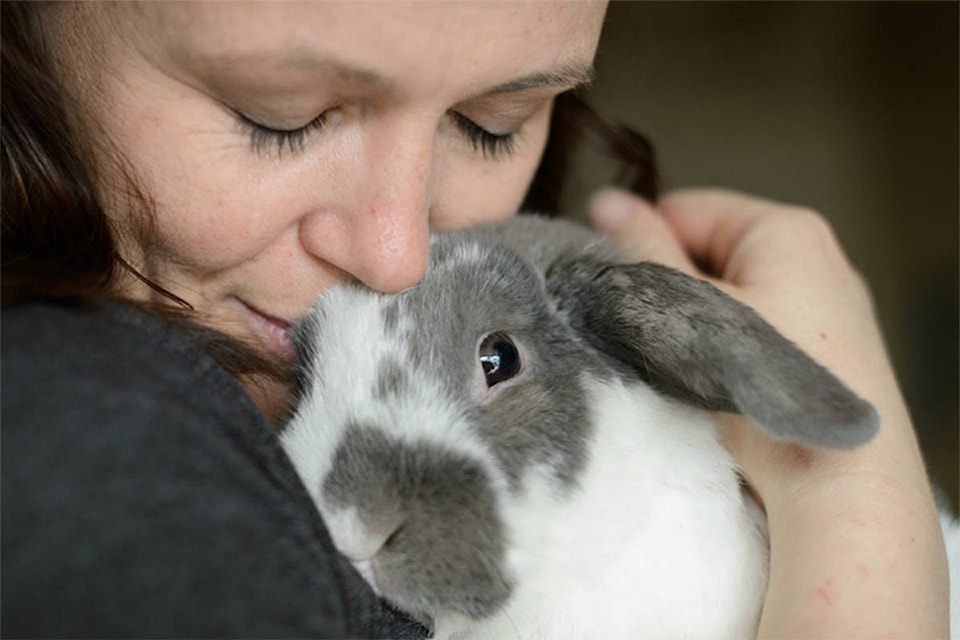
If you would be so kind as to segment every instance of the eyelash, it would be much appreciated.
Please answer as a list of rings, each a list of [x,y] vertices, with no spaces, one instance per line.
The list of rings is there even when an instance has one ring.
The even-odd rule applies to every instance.
[[[289,130],[273,128],[259,123],[239,112],[234,112],[239,122],[250,138],[251,146],[255,153],[261,154],[270,147],[274,147],[278,157],[282,157],[285,148],[291,153],[301,152],[305,147],[307,134],[314,130],[322,130],[326,123],[326,111],[320,114],[304,126]],[[474,151],[482,154],[484,158],[496,160],[504,156],[511,156],[515,150],[516,134],[493,134],[460,113],[451,112],[456,127],[472,146]]]
[[[511,156],[515,150],[516,134],[493,134],[458,112],[451,112],[457,127],[471,144],[475,152],[480,152],[485,158],[498,159],[502,156]]]
[[[291,130],[273,128],[259,123],[239,112],[235,112],[238,120],[242,127],[250,137],[251,146],[255,153],[261,154],[271,146],[275,147],[278,157],[282,158],[285,146],[293,154],[303,151],[306,141],[307,134],[314,130],[321,130],[326,123],[327,113],[323,112],[303,126]]]

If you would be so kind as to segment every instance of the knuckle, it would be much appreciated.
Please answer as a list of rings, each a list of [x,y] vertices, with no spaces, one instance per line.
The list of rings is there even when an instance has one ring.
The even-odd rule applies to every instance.
[[[789,220],[793,230],[798,233],[802,233],[804,237],[814,238],[836,244],[836,238],[832,225],[826,217],[817,211],[806,207],[791,207],[788,211],[787,219]]]
[[[852,294],[856,295],[862,305],[872,310],[875,308],[875,300],[873,292],[868,280],[860,270],[850,266],[851,278],[850,277]]]
[[[849,266],[839,240],[831,223],[824,215],[812,209],[801,207],[789,207],[784,211],[784,215],[780,216],[780,233],[785,234],[796,249],[813,259],[818,256],[828,264],[837,269],[841,264]]]

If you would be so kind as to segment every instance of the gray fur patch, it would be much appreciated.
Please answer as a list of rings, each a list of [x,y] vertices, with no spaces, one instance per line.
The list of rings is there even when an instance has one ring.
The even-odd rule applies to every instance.
[[[400,301],[395,298],[387,300],[382,310],[383,324],[384,330],[388,335],[392,335],[396,333],[398,328],[400,311]]]
[[[285,426],[299,405],[310,391],[311,386],[315,384],[322,374],[314,367],[316,334],[320,329],[323,320],[315,308],[291,328],[290,335],[296,357],[293,369],[293,382],[291,392],[291,415],[286,417],[281,424]]]
[[[410,386],[410,381],[407,373],[403,366],[396,360],[392,359],[385,359],[378,367],[378,372],[374,390],[374,397],[380,400],[384,400],[401,396],[409,392]]]
[[[401,523],[375,558],[384,596],[398,607],[427,614],[431,611],[452,610],[473,617],[490,616],[505,603],[511,592],[511,581],[503,572],[506,541],[489,476],[477,461],[434,444],[423,442],[413,444],[392,438],[375,427],[351,425],[346,431],[334,457],[334,464],[322,487],[323,496],[334,506],[356,508],[365,525],[377,529],[389,518]]]
[[[522,373],[491,402],[468,404],[469,422],[479,437],[489,445],[514,491],[521,489],[524,475],[534,466],[552,467],[561,487],[574,484],[585,463],[589,437],[592,431],[581,376],[586,371],[597,377],[609,377],[611,370],[603,357],[585,345],[552,310],[542,275],[511,246],[492,236],[475,237],[475,232],[439,235],[433,242],[430,270],[418,286],[402,293],[404,313],[416,319],[404,325],[403,342],[410,346],[411,366],[418,376],[432,376],[451,398],[463,398],[479,370],[477,346],[483,336],[495,331],[504,332],[524,348],[527,358],[521,364]]]
[[[878,431],[878,417],[873,407],[779,333],[751,309],[706,282],[659,264],[608,265],[578,258],[556,265],[550,287],[574,328],[597,349],[618,358],[634,368],[634,373],[661,392],[710,410],[735,411],[748,415],[775,437],[814,446],[847,448],[868,442]]]

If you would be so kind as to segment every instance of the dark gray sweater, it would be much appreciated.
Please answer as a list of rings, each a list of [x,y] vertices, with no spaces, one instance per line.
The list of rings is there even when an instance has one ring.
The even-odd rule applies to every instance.
[[[117,304],[82,310],[31,303],[2,310],[1,394],[2,624],[2,636],[199,637],[419,637],[424,629],[384,606],[334,550],[319,517],[270,428],[241,388],[191,341],[174,331],[166,321]]]

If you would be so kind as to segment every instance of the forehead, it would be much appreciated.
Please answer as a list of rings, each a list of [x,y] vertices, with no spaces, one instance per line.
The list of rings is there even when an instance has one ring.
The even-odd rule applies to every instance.
[[[406,83],[410,72],[418,69],[421,81],[442,83],[454,75],[467,76],[472,83],[493,86],[534,70],[589,64],[595,52],[605,6],[602,2],[440,2],[436,3],[366,2],[256,2],[252,3],[180,2],[172,3],[120,3],[123,29],[134,32],[140,47],[153,50],[154,55],[190,65],[261,66],[310,73],[336,62],[341,70],[355,71],[358,80],[401,78]]]

